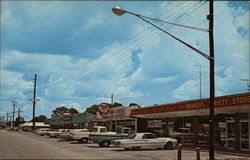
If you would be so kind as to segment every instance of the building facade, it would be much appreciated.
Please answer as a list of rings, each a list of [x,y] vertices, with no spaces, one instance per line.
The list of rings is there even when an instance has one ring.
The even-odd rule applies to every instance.
[[[127,106],[129,107],[120,106],[122,107],[108,108],[101,109],[97,112],[96,119],[92,121],[92,124],[95,125],[104,126],[110,131],[117,131],[115,130],[119,127],[128,127],[134,130],[135,130],[135,118],[131,117],[130,118],[131,111],[132,109],[136,109],[139,107],[137,106]]]
[[[136,132],[154,132],[160,136],[169,136],[178,137],[173,134],[180,135],[180,142],[187,145],[204,146],[208,146],[209,134],[209,99],[200,99],[198,100],[194,100],[167,104],[157,105],[131,110],[131,117],[136,118],[135,129]],[[215,147],[235,150],[250,151],[250,145],[249,141],[250,135],[250,93],[239,94],[217,97],[215,99],[215,121],[214,136],[215,134],[214,143]],[[188,133],[179,133],[181,129]]]
[[[63,128],[68,129],[78,129],[83,128],[90,129],[91,126],[90,125],[91,120],[95,119],[95,115],[90,113],[85,112],[85,113],[74,114],[66,113],[64,114],[60,117],[53,117],[49,119],[47,119],[46,123],[50,125],[50,128],[55,129]]]

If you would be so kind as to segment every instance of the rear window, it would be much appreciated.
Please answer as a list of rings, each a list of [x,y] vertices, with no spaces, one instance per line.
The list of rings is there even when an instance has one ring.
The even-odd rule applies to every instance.
[[[106,128],[102,128],[101,127],[100,132],[106,132]]]
[[[144,134],[142,138],[143,139],[151,139],[156,138],[156,136],[152,134]]]

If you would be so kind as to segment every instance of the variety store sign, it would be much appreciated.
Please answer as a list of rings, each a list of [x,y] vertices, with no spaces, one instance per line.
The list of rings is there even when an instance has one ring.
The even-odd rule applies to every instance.
[[[186,111],[200,109],[208,109],[209,107],[209,99],[202,99],[200,100],[196,100],[183,102],[179,102],[170,104],[164,104],[156,106],[145,107],[140,109],[136,109],[131,111],[131,115],[136,115],[149,114],[156,113],[171,112]],[[216,97],[214,102],[215,106],[215,108],[226,107],[237,106],[241,106],[250,105],[250,93],[246,93],[244,94],[234,95],[228,96]]]

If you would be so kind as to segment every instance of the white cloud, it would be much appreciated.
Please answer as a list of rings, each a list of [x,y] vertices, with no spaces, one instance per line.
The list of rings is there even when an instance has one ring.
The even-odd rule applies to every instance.
[[[199,90],[199,86],[197,81],[193,80],[189,80],[185,82],[179,86],[176,90],[172,91],[172,94],[174,98],[182,100],[187,100],[192,98],[196,96],[197,96],[197,94]]]
[[[176,77],[156,77],[158,78],[154,78],[151,82],[153,84],[159,84],[163,83],[170,82],[176,79]]]

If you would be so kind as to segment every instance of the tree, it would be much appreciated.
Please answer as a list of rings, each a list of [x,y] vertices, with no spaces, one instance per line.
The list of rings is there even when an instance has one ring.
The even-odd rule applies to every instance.
[[[85,112],[91,113],[96,115],[99,110],[99,105],[95,104],[91,106],[86,109]]]
[[[35,122],[43,122],[48,118],[46,116],[42,115],[41,115],[37,117],[34,117]],[[29,122],[33,122],[33,118],[32,120]]]
[[[129,106],[138,106],[138,108],[141,108],[141,106],[136,103],[130,103]]]
[[[70,108],[69,111],[70,114],[75,114],[80,113],[74,108]]]
[[[69,109],[67,107],[63,106],[59,107],[56,108],[56,109],[52,111],[52,113],[51,117],[58,116],[62,116],[64,112],[65,113],[69,113]]]
[[[60,117],[61,116],[65,113],[68,113],[75,114],[79,113],[76,109],[72,107],[69,109],[65,106],[60,106],[62,107],[57,107],[56,109],[52,111],[52,113],[51,117],[55,117],[56,116]]]
[[[116,102],[115,102],[114,103],[112,106],[112,108],[124,106],[120,103]]]

